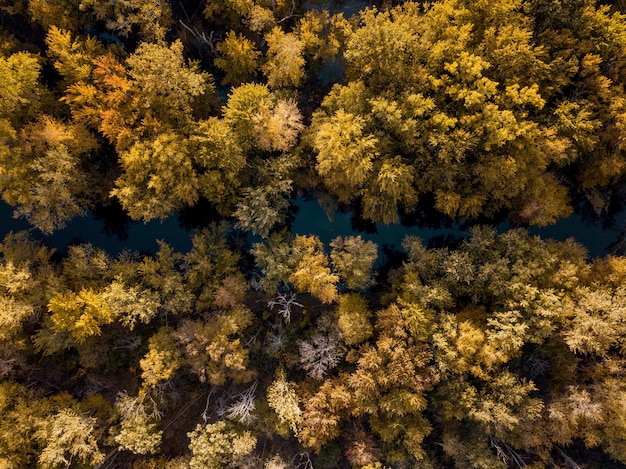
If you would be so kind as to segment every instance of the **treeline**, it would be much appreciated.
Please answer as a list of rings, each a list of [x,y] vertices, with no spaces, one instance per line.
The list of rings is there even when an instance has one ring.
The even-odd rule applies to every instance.
[[[391,223],[419,211],[437,211],[442,218],[471,222],[507,218],[517,225],[545,225],[569,214],[580,199],[600,215],[616,203],[626,167],[626,21],[619,2],[524,0],[384,2],[344,16],[341,2],[270,0],[18,0],[0,3],[0,194],[35,227],[48,235],[92,208],[118,204],[135,220],[162,219],[193,206],[208,206],[215,223],[195,232],[191,251],[178,254],[163,242],[155,257],[126,252],[114,257],[87,244],[72,246],[61,256],[23,232],[6,236],[0,249],[0,467],[196,468],[395,468],[620,467],[626,463],[625,258],[612,256],[590,262],[580,245],[539,240],[518,229],[501,234],[480,226],[456,245],[434,250],[409,237],[404,260],[377,267],[378,247],[358,237],[338,237],[325,247],[314,234],[293,237],[285,230],[290,198],[297,193],[316,197],[327,209],[350,208],[366,221]],[[265,241],[248,246],[247,231]]]
[[[288,198],[295,190],[313,193],[328,205],[349,204],[373,222],[395,222],[421,201],[449,217],[467,220],[505,215],[519,224],[546,225],[572,212],[571,198],[583,199],[600,214],[615,200],[611,191],[624,175],[625,64],[626,22],[617,8],[590,1],[497,0],[480,3],[448,0],[432,3],[405,2],[395,8],[369,8],[349,18],[313,2],[305,12],[300,2],[246,0],[204,3],[155,1],[30,0],[3,7],[0,70],[1,193],[4,200],[46,234],[90,208],[117,200],[133,219],[163,218],[205,199],[223,217],[233,217],[239,227],[266,236],[284,224]],[[40,40],[27,43],[24,31],[29,31]],[[337,83],[323,87],[334,69]]]
[[[328,255],[316,236],[273,236],[269,243],[254,244],[252,251],[260,276],[246,277],[251,268],[226,240],[234,234],[222,225],[196,233],[191,251],[181,255],[162,242],[156,257],[142,257],[124,253],[115,258],[89,245],[72,246],[63,258],[21,233],[8,235],[0,246],[0,377],[0,461],[4,467],[263,468],[530,467],[619,467],[626,462],[626,421],[624,417],[626,358],[626,258],[610,257],[587,263],[584,249],[573,242],[543,241],[519,229],[500,234],[489,228],[477,228],[455,249],[428,249],[415,237],[404,241],[409,257],[368,291],[374,280],[377,246],[358,237],[335,238]]]

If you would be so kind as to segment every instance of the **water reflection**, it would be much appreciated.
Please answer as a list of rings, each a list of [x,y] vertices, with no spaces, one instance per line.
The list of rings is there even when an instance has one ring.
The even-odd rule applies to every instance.
[[[111,255],[115,255],[125,249],[145,253],[155,253],[158,248],[157,239],[163,240],[180,252],[187,252],[191,247],[191,235],[194,229],[207,225],[217,216],[208,205],[200,205],[162,221],[157,220],[146,223],[131,221],[118,206],[108,206],[89,212],[87,216],[72,220],[66,228],[48,236],[33,228],[23,219],[12,218],[13,209],[4,202],[0,202],[0,240],[10,231],[29,230],[36,237],[63,254],[69,245],[87,242],[105,250]],[[293,199],[290,214],[291,230],[294,235],[317,234],[325,245],[338,236],[360,235],[365,239],[376,243],[387,252],[401,249],[402,240],[408,235],[419,236],[427,246],[440,247],[453,245],[461,238],[467,236],[469,229],[466,225],[451,223],[440,226],[434,223],[428,223],[424,216],[412,220],[404,219],[412,225],[364,223],[361,218],[350,212],[335,211],[331,220],[317,200]],[[531,228],[529,233],[562,241],[571,237],[588,248],[590,257],[601,257],[611,252],[625,254],[624,228],[626,224],[626,209],[612,216],[612,223],[578,214],[573,215],[545,228]],[[508,221],[497,225],[497,230],[503,232],[510,228]]]
[[[0,202],[0,240],[10,231],[29,230],[35,239],[41,240],[47,245],[54,248],[61,254],[65,253],[69,245],[81,243],[90,243],[96,247],[103,249],[111,255],[115,255],[126,249],[143,253],[154,253],[158,250],[157,239],[162,239],[179,251],[186,252],[191,248],[190,233],[181,228],[176,217],[171,217],[163,221],[152,221],[145,224],[140,222],[132,222],[121,210],[114,207],[109,207],[90,212],[86,216],[73,219],[65,228],[47,236],[31,226],[23,219],[12,218],[13,210],[7,203]]]

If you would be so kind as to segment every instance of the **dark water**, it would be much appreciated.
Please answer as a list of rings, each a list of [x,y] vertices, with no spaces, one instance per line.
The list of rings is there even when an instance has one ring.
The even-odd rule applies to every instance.
[[[60,253],[65,252],[68,245],[82,243],[90,243],[96,247],[104,249],[111,255],[115,255],[126,249],[133,251],[149,253],[155,253],[158,249],[157,239],[164,240],[179,252],[186,252],[191,249],[191,233],[181,228],[176,217],[171,217],[163,221],[152,221],[145,224],[140,222],[125,222],[124,226],[114,225],[97,218],[91,211],[84,217],[79,217],[72,220],[67,227],[47,236],[32,227],[23,219],[12,218],[13,210],[7,203],[0,202],[0,240],[10,231],[29,230],[34,238],[42,240],[45,244],[56,249]]]
[[[380,246],[389,245],[396,249],[400,249],[403,238],[408,235],[419,236],[426,245],[430,244],[438,245],[437,240],[467,236],[468,230],[463,229],[458,223],[454,223],[448,228],[437,229],[414,226],[407,227],[399,224],[392,224],[388,225],[376,224],[377,233],[372,234],[360,233],[352,229],[351,214],[335,212],[332,223],[325,212],[316,201],[306,201],[299,199],[293,202],[299,208],[291,230],[295,234],[317,234],[326,245],[335,237],[360,234],[364,239],[373,241]],[[529,228],[530,233],[545,239],[549,238],[561,241],[572,238],[586,247],[591,258],[601,257],[612,252],[623,253],[625,248],[617,246],[626,225],[626,211],[622,211],[614,217],[615,222],[609,227],[603,225],[600,220],[592,221],[585,220],[581,215],[575,214],[561,220],[555,224],[544,228]],[[502,223],[495,228],[502,233],[511,227],[508,223]]]
[[[125,249],[139,252],[154,253],[158,250],[157,239],[163,240],[180,252],[187,252],[191,247],[191,236],[193,232],[175,216],[162,221],[152,221],[147,223],[119,220],[119,215],[105,219],[91,212],[86,216],[72,220],[66,228],[48,236],[31,227],[25,220],[12,218],[13,209],[4,202],[0,202],[0,240],[10,231],[29,230],[36,239],[41,239],[44,243],[62,253],[66,251],[68,245],[87,242],[105,250],[111,255],[115,255]],[[381,247],[385,246],[399,250],[404,237],[408,235],[418,236],[427,244],[437,244],[446,240],[466,236],[468,231],[455,224],[439,229],[414,226],[408,227],[398,224],[372,226],[374,233],[359,232],[353,226],[353,220],[350,213],[335,212],[332,222],[322,207],[314,200],[294,199],[293,203],[295,214],[291,227],[293,234],[317,234],[325,245],[338,236],[361,235],[364,239],[373,241]],[[587,248],[591,258],[600,257],[612,252],[624,253],[624,249],[617,247],[625,225],[626,212],[621,212],[614,218],[615,222],[608,228],[599,222],[584,221],[581,215],[576,214],[561,220],[554,225],[540,229],[534,228],[529,231],[544,238],[563,240],[572,237]],[[508,224],[502,224],[497,227],[500,232],[509,228]]]

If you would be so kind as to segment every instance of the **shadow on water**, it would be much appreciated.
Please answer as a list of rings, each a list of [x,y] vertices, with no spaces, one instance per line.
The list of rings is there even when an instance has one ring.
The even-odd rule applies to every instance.
[[[10,231],[28,230],[35,237],[62,254],[66,252],[68,245],[87,242],[114,255],[124,250],[154,254],[158,249],[157,239],[163,240],[180,252],[186,252],[190,249],[193,230],[207,225],[218,216],[207,202],[201,202],[194,207],[182,211],[178,217],[173,216],[162,221],[154,220],[147,223],[132,221],[116,203],[97,208],[86,216],[72,220],[67,227],[48,236],[31,227],[26,220],[12,218],[13,208],[0,201],[0,240]],[[470,225],[452,222],[418,207],[415,213],[402,215],[403,224],[376,224],[364,221],[358,211],[336,210],[330,217],[317,200],[293,199],[288,214],[290,230],[295,235],[316,234],[326,246],[337,236],[348,236],[361,235],[363,239],[373,241],[390,256],[392,251],[401,251],[404,236],[417,236],[429,247],[453,247],[468,235]],[[528,229],[531,234],[562,241],[572,237],[587,248],[590,258],[600,257],[609,253],[626,254],[626,209],[620,205],[615,205],[613,213],[603,218],[594,217],[583,207],[577,207],[577,213],[548,227]],[[496,227],[501,233],[511,227],[509,222],[501,222]]]
[[[26,220],[13,218],[13,209],[6,203],[0,201],[0,240],[11,231],[17,232],[23,230],[29,231],[34,238],[40,240],[50,247],[54,248],[61,254],[66,253],[68,246],[83,243],[90,243],[94,246],[103,249],[111,255],[116,255],[125,250],[135,251],[141,253],[155,254],[158,249],[157,239],[163,240],[180,252],[187,252],[191,247],[190,233],[180,226],[176,217],[171,217],[162,221],[155,220],[145,223],[131,221],[124,212],[113,207],[101,208],[97,209],[83,217],[78,217],[70,221],[65,228],[57,231],[50,235],[45,235],[30,225]]]

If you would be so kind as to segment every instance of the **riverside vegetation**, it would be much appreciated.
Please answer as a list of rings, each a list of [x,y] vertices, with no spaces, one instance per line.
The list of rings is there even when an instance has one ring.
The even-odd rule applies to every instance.
[[[0,468],[246,469],[399,468],[615,468],[626,466],[626,258],[616,254],[590,260],[580,244],[540,239],[517,227],[498,234],[488,223],[507,219],[513,227],[546,226],[583,205],[602,215],[620,202],[626,169],[626,5],[616,0],[459,0],[371,2],[353,15],[343,14],[343,2],[281,0],[3,0],[0,7],[0,194],[33,228],[47,235],[94,208],[117,205],[134,220],[162,219],[195,206],[205,207],[208,221],[193,232],[192,249],[181,254],[162,241],[155,255],[125,251],[116,256],[88,244],[75,244],[59,254],[28,232],[9,233],[0,245]],[[325,247],[314,233],[293,235],[288,232],[289,199],[296,194],[317,198],[327,210],[350,209],[365,222],[394,223],[423,212],[467,223],[468,235],[445,246],[428,246],[416,237],[405,238],[403,256],[380,256],[379,247],[359,236],[339,236]]]

